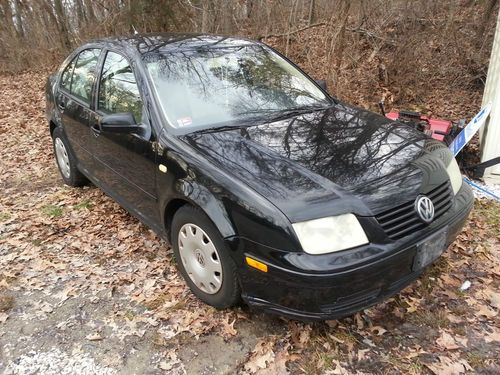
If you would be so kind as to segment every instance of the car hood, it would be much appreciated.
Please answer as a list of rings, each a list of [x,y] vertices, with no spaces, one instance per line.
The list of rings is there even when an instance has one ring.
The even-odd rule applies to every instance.
[[[363,216],[370,216],[413,199],[421,192],[425,192],[443,181],[443,165],[433,157],[430,148],[442,147],[421,133],[405,125],[393,122],[380,115],[343,104],[337,104],[329,108],[281,121],[227,130],[196,133],[183,136],[183,140],[220,168],[244,182],[275,205],[293,222],[348,212]]]

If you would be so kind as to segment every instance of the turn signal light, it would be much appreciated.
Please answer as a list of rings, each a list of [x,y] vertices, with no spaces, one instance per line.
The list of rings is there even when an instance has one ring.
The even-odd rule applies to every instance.
[[[263,272],[268,272],[268,269],[267,265],[261,262],[247,256],[246,258],[246,262],[249,266],[259,270]]]

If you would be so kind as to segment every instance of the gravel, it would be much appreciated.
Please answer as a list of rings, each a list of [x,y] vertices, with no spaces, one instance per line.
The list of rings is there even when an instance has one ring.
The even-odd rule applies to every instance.
[[[94,374],[103,375],[109,375],[116,374],[116,371],[107,367],[101,366],[94,361],[89,355],[83,352],[68,354],[56,348],[49,351],[40,352],[31,351],[26,354],[22,355],[7,365],[4,375],[29,375],[33,374],[56,375],[71,375],[75,374],[86,375]]]

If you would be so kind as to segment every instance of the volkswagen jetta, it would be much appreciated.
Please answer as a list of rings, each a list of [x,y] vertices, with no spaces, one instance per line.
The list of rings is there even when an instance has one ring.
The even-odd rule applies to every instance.
[[[194,294],[206,303],[222,309],[235,305],[242,299],[249,305],[301,319],[328,319],[348,315],[396,293],[417,278],[443,252],[463,226],[474,200],[450,151],[444,145],[407,126],[337,100],[290,61],[263,43],[240,39],[206,35],[154,34],[94,41],[77,48],[49,78],[46,89],[47,111],[55,158],[65,184],[76,187],[91,181],[171,244],[179,270]]]

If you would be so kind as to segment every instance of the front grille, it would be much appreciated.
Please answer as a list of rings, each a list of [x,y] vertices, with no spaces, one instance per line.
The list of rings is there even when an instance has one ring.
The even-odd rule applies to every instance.
[[[375,216],[377,220],[382,227],[389,238],[396,240],[404,237],[414,232],[424,228],[428,225],[421,221],[414,207],[414,201],[411,201],[390,209]],[[433,221],[438,219],[450,208],[451,204],[452,193],[449,182],[445,182],[436,188],[425,194],[432,200],[435,210],[435,215]]]

